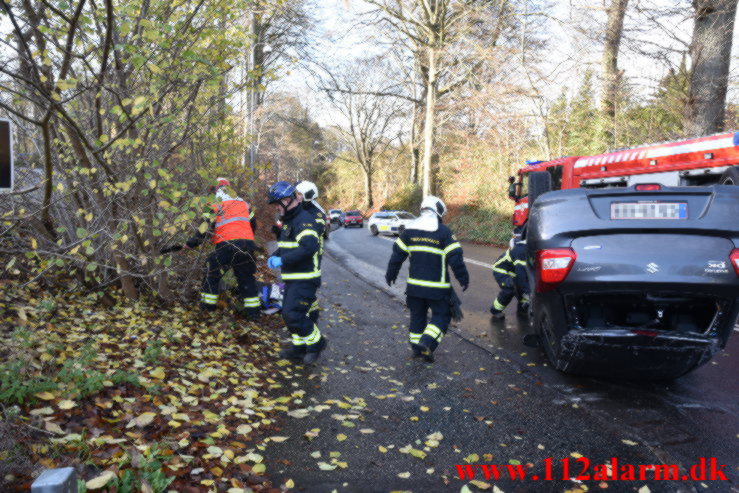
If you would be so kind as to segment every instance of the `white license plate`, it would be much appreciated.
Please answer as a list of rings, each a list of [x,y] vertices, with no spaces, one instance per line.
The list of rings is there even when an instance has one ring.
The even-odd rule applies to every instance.
[[[687,202],[613,202],[611,205],[611,219],[632,219],[636,220],[643,219],[687,219]]]

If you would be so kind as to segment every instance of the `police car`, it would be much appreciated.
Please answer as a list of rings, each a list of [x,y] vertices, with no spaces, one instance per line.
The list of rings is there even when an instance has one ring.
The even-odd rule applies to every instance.
[[[381,233],[388,234],[400,235],[410,222],[417,218],[414,215],[404,211],[379,211],[371,216],[368,223],[371,234],[375,236]]]

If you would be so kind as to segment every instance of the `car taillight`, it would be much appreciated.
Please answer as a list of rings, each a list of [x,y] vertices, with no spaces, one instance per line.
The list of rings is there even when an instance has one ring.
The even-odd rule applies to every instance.
[[[739,275],[739,249],[735,249],[731,252],[730,256],[730,260],[732,264],[737,275],[738,277]]]
[[[661,190],[661,185],[659,184],[639,184],[634,188],[638,191],[657,191]]]
[[[564,249],[552,249],[542,250],[537,253],[537,263],[539,276],[536,288],[538,292],[545,292],[552,289],[566,278],[575,262],[576,258],[576,253],[569,247]]]

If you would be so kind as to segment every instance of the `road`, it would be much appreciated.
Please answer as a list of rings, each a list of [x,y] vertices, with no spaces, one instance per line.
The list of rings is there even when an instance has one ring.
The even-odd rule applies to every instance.
[[[522,345],[522,336],[529,331],[526,320],[515,316],[515,303],[508,307],[505,322],[491,321],[488,311],[491,302],[498,290],[488,267],[500,253],[500,249],[463,244],[471,279],[470,289],[462,295],[465,319],[451,329],[465,343],[488,355],[487,360],[502,364],[505,368],[554,393],[554,397],[544,404],[551,419],[557,420],[572,408],[586,408],[589,415],[608,421],[646,445],[664,464],[675,463],[686,466],[695,462],[701,457],[716,457],[719,463],[725,464],[730,481],[720,485],[710,484],[711,491],[739,491],[739,385],[736,378],[739,370],[739,334],[734,333],[726,349],[709,363],[690,374],[672,382],[642,382],[595,379],[563,375],[548,366],[543,352]],[[384,284],[384,272],[391,250],[393,238],[371,236],[367,229],[342,229],[334,230],[326,244],[328,256],[376,288],[384,290],[399,302],[403,300],[404,278],[406,271],[402,271],[397,285],[389,290]],[[593,425],[586,420],[571,427],[571,434]],[[408,315],[404,313],[393,322],[404,328]],[[362,309],[383,310],[378,306],[363,306]],[[354,308],[357,303],[351,304],[348,297],[346,306]],[[444,361],[443,355],[437,358],[437,364]],[[539,412],[532,408],[530,418]]]

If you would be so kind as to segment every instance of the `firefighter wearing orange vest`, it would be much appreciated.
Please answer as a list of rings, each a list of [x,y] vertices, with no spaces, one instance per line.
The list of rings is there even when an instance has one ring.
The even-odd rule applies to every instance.
[[[183,248],[185,250],[198,247],[209,235],[216,250],[208,256],[206,273],[202,283],[201,308],[208,311],[215,311],[219,293],[219,285],[222,277],[229,268],[233,269],[238,285],[239,295],[243,302],[242,313],[249,318],[259,317],[261,305],[254,276],[256,269],[253,253],[255,249],[254,232],[257,226],[256,221],[248,203],[239,197],[232,197],[224,188],[231,186],[226,178],[218,178],[215,190],[216,202],[211,205],[215,218],[209,230],[202,233],[198,233],[188,240]]]

